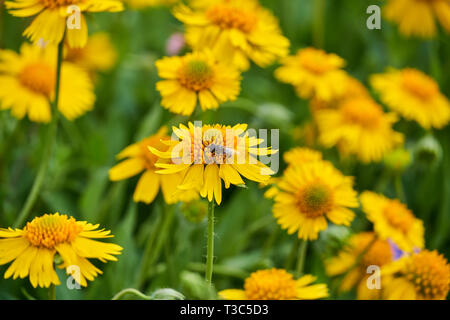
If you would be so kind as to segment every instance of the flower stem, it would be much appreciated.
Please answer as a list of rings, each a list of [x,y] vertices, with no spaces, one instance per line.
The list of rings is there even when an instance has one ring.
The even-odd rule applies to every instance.
[[[395,189],[397,196],[403,203],[406,203],[406,198],[403,186],[401,174],[397,174],[394,179]]]
[[[214,201],[209,202],[208,209],[208,218],[207,241],[207,257],[205,274],[205,278],[208,284],[212,286],[213,265],[214,255],[214,205],[215,207]]]
[[[127,294],[132,294],[144,300],[151,300],[151,297],[144,294],[136,289],[132,288],[126,288],[128,289],[124,289],[116,294],[112,299],[113,300],[118,300]]]
[[[58,109],[61,69],[63,57],[63,53],[64,39],[58,44],[57,65],[56,76],[55,97],[52,106],[52,117],[50,125],[49,125],[43,153],[37,174],[30,192],[14,224],[14,227],[20,227],[25,222],[39,195],[40,191],[47,173],[48,166],[54,143],[56,139],[58,119],[59,114]]]
[[[56,300],[56,288],[54,284],[51,284],[49,288],[49,300]]]
[[[313,15],[314,16],[313,21],[313,43],[316,48],[323,48],[324,42],[324,26],[325,16],[324,18],[325,12],[325,1],[323,0],[314,0]]]
[[[296,277],[297,277],[301,276],[303,273],[307,248],[307,240],[302,240],[300,244],[298,259],[297,263],[296,274],[295,273]]]

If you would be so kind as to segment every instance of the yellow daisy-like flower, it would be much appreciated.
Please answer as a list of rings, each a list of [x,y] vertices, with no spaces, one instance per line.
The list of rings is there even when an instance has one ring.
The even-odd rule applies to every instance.
[[[152,203],[161,187],[165,202],[169,204],[175,203],[179,201],[187,202],[198,198],[198,194],[192,190],[181,193],[177,193],[177,185],[181,183],[183,176],[182,172],[162,176],[155,173],[158,169],[155,165],[158,159],[148,148],[152,147],[163,150],[169,149],[163,142],[171,139],[167,134],[167,127],[162,127],[157,133],[127,147],[117,155],[117,160],[124,160],[109,170],[109,177],[111,181],[117,181],[124,180],[144,172],[139,179],[133,197],[134,202],[143,202],[147,204]]]
[[[340,172],[328,161],[315,161],[305,163],[303,165],[291,166],[286,169],[281,180],[278,184],[280,191],[275,197],[275,203],[273,209],[273,214],[283,229],[287,229],[288,234],[298,233],[298,237],[305,240],[314,240],[318,238],[319,232],[325,230],[328,225],[327,219],[335,224],[349,226],[354,218],[354,213],[347,208],[358,208],[357,193],[352,189],[353,179],[345,176]]]
[[[450,265],[445,257],[436,251],[424,250],[402,258],[394,262],[383,267],[381,272],[383,277],[387,277],[390,279],[383,282],[384,286],[383,295],[383,299],[396,300],[443,300],[447,297],[450,287]]]
[[[246,70],[250,67],[249,59],[262,67],[270,65],[278,59],[287,55],[289,50],[289,40],[282,35],[277,19],[266,9],[260,6],[257,0],[216,0],[210,2],[208,6],[204,5],[197,6],[194,10],[184,5],[180,5],[174,8],[174,16],[186,25],[186,40],[194,49],[211,48],[220,61],[236,66],[239,70]]]
[[[325,101],[329,101],[341,95],[345,92],[348,78],[348,76],[342,68],[345,64],[345,60],[334,54],[328,54],[323,50],[312,48],[306,48],[298,51],[296,55],[287,57],[282,60],[282,66],[275,70],[275,77],[282,82],[290,84],[294,86],[299,96],[304,99],[316,98]]]
[[[182,190],[199,190],[202,197],[207,197],[210,202],[214,200],[220,205],[222,198],[222,179],[226,189],[232,185],[244,185],[241,175],[250,180],[263,183],[267,183],[274,172],[257,159],[257,155],[269,155],[278,152],[269,148],[258,147],[264,141],[251,136],[246,132],[247,124],[238,124],[232,127],[218,124],[198,126],[189,122],[188,127],[180,124],[179,128],[173,126],[173,131],[180,140],[167,142],[170,147],[167,151],[153,147],[149,149],[161,159],[154,165],[162,169],[155,172],[162,174],[171,174],[181,172],[186,172],[182,181],[178,188]],[[168,159],[173,163],[165,163]]]
[[[219,292],[219,297],[228,300],[308,300],[324,298],[328,297],[328,289],[326,284],[312,284],[317,278],[311,275],[305,275],[296,280],[293,275],[282,269],[274,269],[260,270],[253,273],[245,280],[244,290],[238,289],[228,289]]]
[[[337,145],[342,155],[346,156],[351,155],[355,155],[363,162],[379,161],[383,159],[384,155],[403,142],[403,135],[393,130],[392,125],[398,120],[394,113],[384,113],[382,107],[370,98],[355,98],[343,101],[338,109],[325,109],[317,111],[315,115],[320,134],[319,142],[326,147],[332,147]]]
[[[92,281],[99,274],[103,273],[87,259],[98,259],[103,262],[110,261],[117,261],[116,255],[120,255],[123,248],[115,244],[101,242],[93,239],[114,237],[105,229],[97,230],[99,225],[93,225],[84,221],[77,221],[71,216],[56,214],[46,214],[35,218],[22,229],[0,229],[0,266],[13,261],[4,274],[5,279],[12,277],[15,279],[28,277],[33,287],[48,287],[52,284],[59,285],[60,281],[55,271],[54,264],[55,255],[59,255],[62,261],[57,267],[66,269],[66,273],[72,276],[76,282],[83,286],[87,286],[87,280]]]
[[[24,35],[34,42],[43,41],[52,44],[59,44],[63,39],[65,33],[69,47],[82,47],[86,44],[88,37],[88,27],[83,13],[88,12],[116,12],[124,10],[121,2],[117,0],[14,0],[5,2],[6,7],[12,15],[19,17],[29,17],[37,15],[28,28],[24,31]],[[71,24],[70,28],[65,28],[69,21]]]
[[[48,123],[51,119],[51,108],[50,103],[55,95],[57,51],[55,47],[49,47],[42,49],[37,46],[25,43],[21,46],[20,55],[10,50],[0,50],[0,109],[11,109],[12,115],[20,119],[27,115],[31,121]],[[60,87],[58,109],[68,120],[73,120],[93,108],[95,97],[93,85],[87,73],[72,63],[62,61],[61,74],[61,83]]]
[[[366,214],[368,219],[374,224],[374,229],[382,239],[391,239],[402,251],[410,252],[414,249],[420,249],[424,247],[424,229],[423,222],[415,217],[405,204],[396,199],[390,199],[370,191],[366,191],[361,194],[361,201],[363,210]]]
[[[326,271],[329,276],[336,276],[345,274],[340,285],[339,290],[344,291],[349,291],[356,286],[357,299],[362,300],[380,299],[381,291],[376,289],[370,290],[367,285],[368,275],[368,267],[374,265],[380,267],[392,262],[394,257],[391,247],[388,241],[377,238],[375,232],[363,232],[354,235],[350,238],[347,245],[335,256],[326,261]]]
[[[283,158],[285,162],[289,165],[301,165],[305,163],[306,162],[318,161],[322,160],[322,152],[311,149],[302,147],[296,147],[292,149],[291,149],[283,154]]]
[[[441,93],[437,84],[433,79],[420,71],[415,69],[408,68],[401,70],[390,70],[383,74],[379,74],[371,76],[371,83],[374,88],[380,95],[380,99],[390,108],[408,120],[413,120],[419,123],[424,129],[435,128],[443,128],[450,120],[450,101]]]
[[[436,35],[436,20],[439,21],[446,32],[450,32],[450,2],[447,0],[389,0],[384,9],[383,7],[385,18],[398,24],[400,32],[408,36],[417,36],[425,38],[430,38]]]
[[[110,70],[115,64],[117,60],[117,52],[111,41],[111,39],[108,33],[99,32],[94,34],[89,37],[86,46],[82,48],[71,48],[66,45],[65,52],[65,60],[72,62],[84,68],[90,72],[104,72]]]
[[[237,70],[223,63],[216,61],[210,52],[197,52],[190,53],[182,57],[166,57],[160,60],[155,63],[160,77],[165,80],[157,82],[156,87],[160,92],[162,96],[162,106],[174,113],[184,115],[191,115],[195,108],[198,100],[201,110],[214,109],[218,108],[219,103],[235,100],[239,94],[241,76]]]

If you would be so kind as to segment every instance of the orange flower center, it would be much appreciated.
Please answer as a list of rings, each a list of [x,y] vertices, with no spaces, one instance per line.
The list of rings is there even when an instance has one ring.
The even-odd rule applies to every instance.
[[[55,85],[55,70],[50,66],[46,64],[42,63],[34,63],[25,66],[19,74],[19,79],[22,85],[37,93],[45,95],[50,96],[54,89]]]
[[[418,293],[422,295],[426,299],[445,299],[448,293],[450,285],[450,266],[442,255],[440,255],[435,251],[428,251],[424,250],[412,256],[409,260],[404,272],[407,279],[413,283]]]
[[[192,59],[186,62],[180,69],[178,73],[179,82],[185,87],[191,90],[196,91],[200,91],[211,87],[214,74],[212,68],[205,61]]]
[[[439,93],[439,89],[437,85],[431,78],[420,72],[416,70],[411,69],[407,69],[402,71],[402,85],[406,90],[420,99],[427,100],[433,97]]]
[[[291,274],[282,269],[274,269],[267,270],[260,270],[251,274],[250,277],[245,280],[244,288],[247,298],[251,300],[292,300],[297,298],[297,283]]]
[[[73,217],[68,218],[67,215],[61,215],[57,214],[46,214],[40,217],[36,217],[30,223],[29,221],[24,229],[24,235],[32,245],[52,249],[60,243],[73,241],[83,229],[83,227],[77,223]]]
[[[245,33],[250,33],[253,29],[257,23],[258,19],[256,15],[252,11],[234,7],[226,4],[219,4],[212,7],[206,11],[206,17],[213,23],[218,26],[222,29],[237,29]]]
[[[68,6],[70,5],[82,3],[85,0],[41,0],[41,2],[45,7],[50,8],[52,9],[57,8],[64,6]]]
[[[371,265],[382,266],[392,261],[392,251],[390,246],[388,242],[384,240],[377,239],[370,247],[364,255],[362,259],[362,264],[366,267]],[[369,240],[372,241],[373,234]],[[370,243],[369,241],[365,247]]]
[[[360,98],[350,99],[342,104],[341,111],[343,119],[347,122],[351,124],[355,124],[365,128],[373,129],[378,127],[380,123],[383,116],[383,111],[379,105],[372,101],[368,99]]]
[[[302,188],[299,192],[297,196],[297,205],[300,211],[308,217],[310,218],[314,218],[322,216],[331,210],[333,206],[333,195],[332,191],[329,186],[320,181],[316,181]]]
[[[320,75],[336,69],[338,69],[336,65],[330,58],[326,52],[320,50],[308,48],[303,50],[302,50],[298,58],[299,58],[300,64],[306,69],[315,74]]]
[[[409,232],[415,220],[415,218],[411,211],[407,208],[405,204],[401,203],[398,199],[394,199],[389,201],[389,203],[384,210],[384,214],[389,224],[393,227],[399,230],[405,234]]]

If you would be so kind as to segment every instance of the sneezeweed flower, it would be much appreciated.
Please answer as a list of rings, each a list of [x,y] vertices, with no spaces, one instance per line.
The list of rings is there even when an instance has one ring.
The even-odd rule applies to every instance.
[[[183,177],[182,172],[166,175],[159,175],[155,173],[158,169],[155,165],[158,159],[148,148],[153,147],[162,150],[167,150],[168,146],[164,144],[164,140],[171,140],[167,133],[167,127],[162,127],[157,133],[127,147],[117,155],[117,160],[124,160],[109,170],[109,177],[111,181],[118,181],[130,178],[143,172],[136,186],[133,197],[134,202],[143,202],[147,204],[152,203],[161,188],[166,203],[171,204],[180,201],[190,201],[198,197],[197,193],[193,191],[189,191],[181,193],[177,192],[177,185],[181,182]]]
[[[25,36],[35,43],[39,41],[49,42],[51,44],[59,44],[66,35],[68,46],[78,48],[85,46],[88,38],[88,28],[84,14],[90,12],[117,12],[123,10],[122,2],[117,0],[44,0],[40,1],[32,0],[12,0],[5,2],[5,6],[13,16],[22,17],[29,17],[36,16],[30,25],[24,32]],[[79,26],[75,25],[71,28],[66,28],[68,18],[73,17],[74,22],[80,22]],[[77,14],[81,16],[72,16]]]
[[[443,300],[447,297],[450,287],[450,266],[446,258],[441,254],[436,251],[423,250],[419,252],[402,258],[394,262],[383,267],[381,271],[383,278],[388,278],[383,284],[383,298],[391,300]]]
[[[450,32],[450,2],[446,0],[389,0],[384,9],[383,7],[385,18],[398,24],[400,32],[407,36],[416,36],[424,38],[433,38],[436,34],[436,20],[440,23],[442,27],[446,32]]]
[[[207,197],[210,202],[214,199],[218,205],[222,202],[222,179],[226,188],[229,188],[231,184],[240,186],[245,184],[241,176],[253,181],[267,183],[274,172],[258,160],[257,156],[274,154],[278,152],[269,148],[258,147],[264,140],[249,136],[246,124],[238,124],[232,127],[218,124],[198,126],[189,122],[188,127],[180,124],[179,128],[173,126],[173,132],[181,140],[168,143],[170,149],[164,150],[157,147],[150,147],[151,151],[161,159],[154,166],[162,168],[156,172],[164,175],[185,172],[184,177],[178,188],[182,190],[199,190],[202,197]],[[166,163],[169,159],[173,163]]]
[[[319,299],[328,297],[328,289],[326,284],[312,284],[317,278],[311,275],[305,275],[296,280],[293,275],[282,269],[274,269],[260,270],[253,273],[245,280],[244,290],[238,289],[228,289],[219,292],[219,297],[229,300],[306,300]]]
[[[366,213],[367,219],[373,223],[375,231],[381,239],[391,239],[402,251],[411,252],[416,249],[420,249],[424,247],[424,229],[423,222],[419,219],[415,217],[411,210],[408,209],[407,206],[396,199],[389,199],[382,195],[369,191],[364,191],[360,197],[363,210]]]
[[[349,99],[342,103],[338,109],[324,109],[317,111],[315,115],[320,134],[319,139],[320,143],[326,147],[330,147],[337,146],[341,154],[345,157],[352,155],[356,155],[359,160],[365,163],[381,161],[386,153],[387,153],[403,142],[403,135],[393,130],[392,125],[398,120],[394,113],[384,113],[382,107],[370,98],[356,98]]]
[[[247,70],[250,65],[249,59],[261,67],[265,67],[273,63],[278,59],[287,55],[289,50],[289,40],[282,35],[278,22],[271,12],[261,6],[257,0],[218,0],[197,6],[193,9],[185,5],[176,6],[173,11],[175,17],[186,25],[186,42],[195,49],[211,48],[219,60],[235,66],[240,70]]]
[[[117,60],[117,52],[108,33],[100,32],[89,36],[86,46],[82,48],[71,48],[66,45],[65,52],[65,60],[72,62],[82,67],[91,73],[96,72],[106,72],[113,68]]]
[[[374,89],[379,93],[381,101],[391,109],[407,119],[417,121],[424,129],[436,128],[438,129],[444,127],[450,120],[450,101],[441,93],[437,84],[433,79],[420,71],[415,69],[408,68],[401,70],[390,70],[383,74],[376,74],[371,77],[371,83]]]
[[[301,165],[307,162],[319,161],[322,160],[322,153],[319,151],[307,148],[301,147],[296,147],[292,149],[291,149],[283,154],[283,158],[285,162],[289,165]]]
[[[73,276],[74,280],[83,286],[87,287],[87,280],[93,281],[96,276],[103,273],[87,259],[98,259],[103,262],[112,261],[117,261],[116,255],[121,254],[122,247],[112,243],[105,243],[93,239],[109,238],[113,236],[105,229],[97,230],[99,225],[93,225],[84,221],[77,221],[71,216],[56,214],[46,214],[35,218],[22,229],[0,229],[0,265],[12,262],[4,275],[5,279],[12,277],[15,279],[28,277],[33,287],[48,287],[52,285],[59,285],[60,281],[55,271],[55,265],[54,260],[57,255],[63,260],[56,267],[66,269],[66,273]]]
[[[282,66],[275,70],[275,76],[279,81],[293,85],[299,97],[305,99],[316,98],[323,101],[329,101],[340,96],[345,92],[349,75],[342,69],[345,64],[345,60],[334,54],[328,54],[322,50],[309,47],[299,50],[296,55],[287,57],[281,60]]]
[[[27,115],[31,121],[48,123],[51,119],[51,110],[50,101],[53,101],[55,94],[57,49],[51,45],[43,49],[37,46],[24,43],[21,47],[19,54],[10,50],[0,50],[0,109],[11,109],[12,116],[21,119]],[[93,108],[95,97],[93,85],[87,73],[81,68],[70,62],[62,62],[61,73],[61,83],[60,87],[58,109],[68,120],[73,120],[82,115]]]
[[[305,163],[302,165],[291,166],[286,169],[280,181],[277,186],[281,190],[275,197],[275,203],[273,207],[273,214],[283,229],[287,229],[288,234],[298,233],[298,238],[306,240],[314,240],[318,238],[319,232],[325,230],[328,226],[327,219],[335,224],[349,226],[354,218],[354,213],[349,208],[358,208],[357,193],[352,189],[353,179],[345,176],[340,172],[328,161],[315,161]]]
[[[378,239],[374,232],[362,232],[352,236],[348,241],[348,244],[343,247],[335,256],[326,261],[326,273],[330,276],[335,276],[344,275],[339,287],[339,291],[349,291],[356,287],[357,299],[364,300],[381,299],[381,290],[369,289],[367,285],[367,281],[372,272],[368,272],[368,268],[371,266],[381,267],[393,261],[394,257],[391,246],[387,240]],[[382,281],[381,286],[384,286]]]
[[[241,77],[238,71],[234,68],[216,60],[210,52],[201,52],[189,53],[182,57],[166,57],[157,61],[155,64],[158,70],[158,74],[163,80],[159,81],[156,85],[157,90],[160,91],[162,98],[161,105],[172,112],[177,114],[186,115],[192,114],[198,102],[202,110],[215,109],[223,102],[235,100],[240,92],[240,83]]]

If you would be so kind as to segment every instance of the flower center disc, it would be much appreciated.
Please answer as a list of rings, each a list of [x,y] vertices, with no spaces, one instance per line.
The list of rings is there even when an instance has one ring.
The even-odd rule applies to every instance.
[[[423,100],[427,100],[432,97],[436,95],[439,91],[437,84],[433,80],[417,71],[415,70],[407,69],[402,72],[402,84],[405,89],[414,95]]]
[[[179,80],[182,85],[191,90],[198,91],[210,88],[212,81],[213,76],[213,72],[211,68],[205,61],[197,60],[190,60],[185,63],[181,68],[179,74]]]
[[[245,281],[244,288],[247,298],[251,300],[289,300],[296,299],[297,295],[297,284],[292,275],[281,269],[272,269],[270,270],[260,270],[254,273]]]
[[[239,9],[225,4],[220,4],[212,7],[206,12],[206,15],[209,20],[222,29],[237,29],[245,33],[250,33],[256,24],[258,19],[256,15],[252,12],[248,10]]]
[[[326,185],[319,181],[307,186],[300,190],[297,203],[299,210],[310,218],[314,218],[322,216],[328,212],[332,209],[332,190]]]
[[[51,67],[45,64],[41,63],[36,63],[25,66],[19,74],[19,79],[22,85],[37,93],[45,95],[50,96],[54,89],[55,85],[55,70]]]
[[[338,68],[332,63],[331,63],[330,59],[327,55],[327,53],[313,49],[306,49],[302,51],[299,57],[300,63],[304,68],[315,74],[320,75]]]
[[[365,267],[372,265],[380,266],[380,267],[392,261],[392,251],[390,246],[388,242],[383,240],[376,240],[371,246],[368,251],[364,254],[362,262]],[[362,247],[363,251],[372,240],[372,236],[369,242],[365,244],[364,249]]]
[[[421,251],[420,253],[413,255],[409,263],[406,268],[406,278],[413,283],[417,291],[421,293],[426,299],[445,299],[449,290],[450,284],[450,267],[447,263],[446,259],[435,251]]]
[[[402,203],[398,200],[391,200],[389,204],[386,207],[384,211],[385,216],[391,226],[399,230],[405,234],[408,233],[414,222],[414,216],[410,210]]]
[[[78,4],[84,1],[85,0],[40,0],[41,2],[45,7],[53,9],[56,8],[64,6],[68,6],[74,4]]]
[[[365,128],[377,128],[383,115],[382,109],[376,104],[368,99],[352,99],[343,103],[341,111],[345,120],[350,123],[359,125]]]
[[[46,214],[42,216],[34,218],[30,223],[29,221],[24,229],[25,233],[25,237],[29,240],[32,245],[42,247],[50,248],[50,249],[54,248],[57,244],[65,242],[70,242],[74,240],[78,234],[82,231],[83,227],[77,223],[73,217],[68,218],[66,215],[52,214],[53,215]]]

